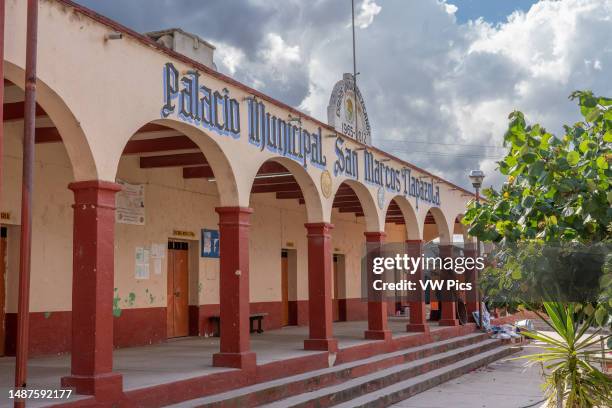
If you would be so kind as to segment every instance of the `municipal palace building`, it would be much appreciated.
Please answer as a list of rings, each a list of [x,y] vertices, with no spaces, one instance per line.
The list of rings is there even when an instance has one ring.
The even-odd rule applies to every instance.
[[[313,118],[216,70],[213,44],[177,28],[141,34],[68,0],[39,0],[37,22],[35,135],[31,220],[31,257],[27,329],[19,326],[20,235],[30,233],[22,224],[22,181],[26,68],[27,0],[4,0],[3,101],[1,168],[0,323],[0,371],[13,373],[19,348],[26,347],[30,365],[27,382],[51,388],[72,387],[76,395],[66,406],[93,406],[92,401],[133,401],[125,406],[156,406],[333,365],[403,347],[470,332],[474,324],[459,325],[453,302],[443,302],[440,319],[430,323],[427,302],[368,301],[362,298],[362,262],[366,245],[393,243],[420,246],[433,241],[449,247],[455,235],[470,243],[460,219],[473,193],[374,146],[365,102],[349,74],[338,73],[338,81],[331,92],[327,118]],[[1,374],[0,389],[12,388],[12,375]],[[165,372],[163,381],[154,376],[159,370]]]

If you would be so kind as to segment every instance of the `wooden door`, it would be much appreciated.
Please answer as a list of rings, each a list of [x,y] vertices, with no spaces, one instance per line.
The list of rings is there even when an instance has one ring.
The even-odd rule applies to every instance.
[[[281,320],[282,326],[289,326],[289,305],[288,296],[289,298],[288,289],[288,276],[289,272],[288,261],[288,255],[286,251],[283,251],[281,258],[281,313]]]
[[[332,313],[333,321],[340,321],[339,293],[339,282],[338,275],[339,271],[338,262],[338,256],[333,254],[333,267],[332,274],[333,272],[332,281],[333,286],[332,307]]]
[[[6,293],[5,283],[6,275],[6,265],[7,233],[6,227],[1,227],[0,240],[0,356],[4,356],[5,352],[5,315]]]
[[[170,241],[168,245],[168,280],[167,293],[168,297],[167,318],[167,338],[180,337],[189,335],[188,304],[189,299],[188,284],[189,277],[188,264],[188,242],[174,242]]]

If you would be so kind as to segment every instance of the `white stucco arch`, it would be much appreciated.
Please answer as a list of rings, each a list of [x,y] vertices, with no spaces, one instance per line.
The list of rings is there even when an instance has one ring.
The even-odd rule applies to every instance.
[[[98,174],[91,148],[81,126],[79,121],[65,102],[58,91],[54,90],[38,77],[37,82],[36,102],[43,108],[58,131],[61,137],[72,167],[74,177],[75,181],[94,180],[98,178]],[[4,60],[4,77],[13,83],[23,91],[25,88],[25,72],[23,68],[8,60]]]
[[[431,213],[435,221],[438,231],[440,244],[445,245],[452,243],[452,231],[448,223],[445,215],[442,210],[438,207],[433,206],[426,209],[421,213],[422,217],[419,221],[419,225],[422,225],[424,229],[426,215],[428,211]]]
[[[333,201],[341,185],[344,184],[348,185],[355,193],[360,203],[364,213],[365,224],[367,232],[384,232],[384,218],[381,223],[381,212],[377,206],[375,198],[370,190],[363,184],[355,180],[345,179],[335,185],[333,192],[330,198],[330,218],[331,216],[331,209]]]
[[[215,139],[202,130],[187,123],[172,119],[156,119],[142,123],[134,127],[133,132],[124,140],[121,152],[135,133],[144,125],[149,123],[162,125],[173,129],[183,134],[191,139],[198,147],[203,154],[210,165],[214,174],[220,201],[220,206],[226,207],[233,206],[240,206],[241,202],[238,187],[236,181],[235,169],[220,145],[216,141]],[[121,154],[113,158],[115,165],[115,176],[116,178]]]
[[[459,232],[463,237],[463,241],[465,245],[470,245],[475,244],[476,241],[474,237],[470,236],[468,233],[468,227],[460,223],[464,215],[463,213],[460,213],[456,215],[454,219],[458,220],[459,222]],[[455,227],[456,223],[454,224],[453,225],[453,234],[455,234]]]
[[[263,161],[256,166],[255,171],[250,174],[248,179],[249,193],[253,185],[258,171],[267,162],[275,162],[280,164],[288,170],[295,179],[299,186],[305,201],[308,223],[328,221],[324,217],[322,201],[322,197],[315,182],[312,178],[311,174],[300,164],[286,157],[278,156],[274,156]]]
[[[392,201],[395,201],[401,210],[405,222],[406,236],[408,240],[420,240],[423,236],[423,230],[417,218],[417,214],[408,200],[403,195],[396,195],[389,200],[386,205],[384,210],[382,211],[383,223],[390,205]]]

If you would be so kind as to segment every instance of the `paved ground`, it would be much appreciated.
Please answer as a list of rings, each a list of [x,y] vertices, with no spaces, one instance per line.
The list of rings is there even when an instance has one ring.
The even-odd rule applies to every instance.
[[[541,407],[545,404],[541,401],[544,397],[540,387],[541,382],[540,368],[536,366],[525,368],[525,360],[512,360],[504,359],[474,371],[391,406],[395,408],[505,408]],[[512,357],[528,353],[524,351]]]

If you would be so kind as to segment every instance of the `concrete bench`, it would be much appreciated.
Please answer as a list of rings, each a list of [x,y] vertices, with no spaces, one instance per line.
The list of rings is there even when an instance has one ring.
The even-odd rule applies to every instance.
[[[249,315],[249,319],[250,333],[256,332],[259,333],[263,333],[262,322],[264,317],[268,316],[268,313],[257,313]],[[213,315],[209,317],[209,321],[215,329],[214,336],[219,337],[220,335],[220,315]],[[254,328],[254,323],[257,322],[257,329]]]

